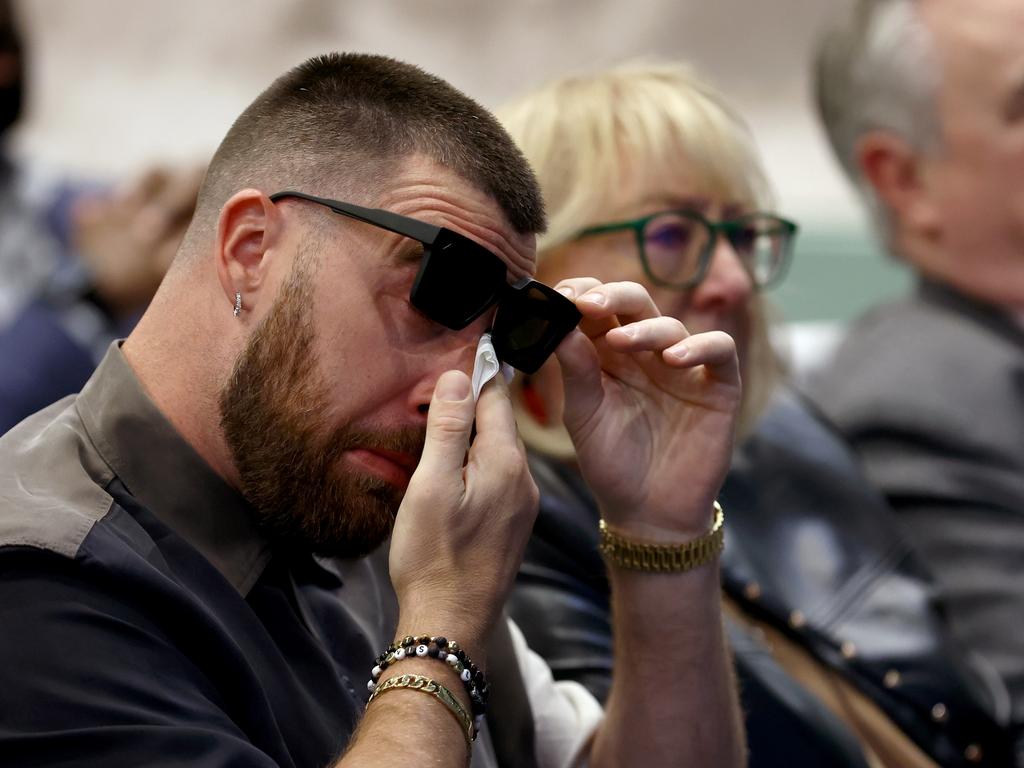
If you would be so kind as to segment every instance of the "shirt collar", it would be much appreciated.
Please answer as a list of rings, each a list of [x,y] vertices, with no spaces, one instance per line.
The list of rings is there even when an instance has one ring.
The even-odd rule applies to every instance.
[[[178,433],[145,392],[121,351],[119,342],[114,342],[77,399],[77,407],[86,430],[100,454],[136,499],[206,557],[242,595],[246,595],[263,571],[271,555],[271,548],[255,527],[250,506],[241,494],[225,482]]]

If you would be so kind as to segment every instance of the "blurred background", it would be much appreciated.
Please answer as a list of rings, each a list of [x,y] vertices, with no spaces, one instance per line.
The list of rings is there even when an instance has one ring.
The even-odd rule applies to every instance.
[[[22,0],[15,5],[28,41],[28,105],[12,145],[15,154],[50,172],[85,181],[118,181],[156,163],[192,162],[208,158],[236,115],[275,77],[307,56],[335,49],[381,52],[410,61],[443,77],[490,107],[552,76],[638,57],[688,60],[728,96],[750,124],[777,192],[779,211],[801,223],[801,231],[789,279],[772,296],[793,333],[798,355],[817,355],[815,348],[839,324],[880,299],[904,292],[909,279],[884,257],[868,233],[865,217],[828,149],[812,108],[808,71],[815,37],[845,0],[716,0],[504,0],[376,0],[367,3],[342,0],[89,0]]]

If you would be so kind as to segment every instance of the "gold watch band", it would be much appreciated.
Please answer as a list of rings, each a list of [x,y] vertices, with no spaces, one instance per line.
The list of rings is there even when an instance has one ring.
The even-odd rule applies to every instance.
[[[710,562],[724,549],[724,513],[719,503],[714,501],[715,518],[711,530],[697,539],[681,544],[660,544],[631,540],[613,531],[602,518],[599,524],[601,538],[599,548],[606,561],[621,568],[651,572],[685,572]]]

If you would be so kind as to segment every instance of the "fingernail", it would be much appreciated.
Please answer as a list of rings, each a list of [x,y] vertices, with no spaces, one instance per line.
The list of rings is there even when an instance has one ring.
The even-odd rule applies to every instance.
[[[435,388],[435,396],[439,401],[460,402],[466,399],[470,392],[470,381],[466,375],[458,371],[447,371],[439,379]]]
[[[682,346],[683,347],[678,347],[665,351],[669,356],[677,360],[682,360],[686,358],[690,351],[688,347]]]
[[[576,294],[574,290],[568,286],[563,286],[556,289],[559,293],[569,299],[574,299]]]
[[[631,325],[626,325],[628,326],[623,326],[618,329],[620,333],[628,337],[632,338],[636,336],[636,328]]]
[[[592,303],[596,305],[602,306],[607,302],[607,298],[604,294],[591,292],[582,297],[580,300]]]

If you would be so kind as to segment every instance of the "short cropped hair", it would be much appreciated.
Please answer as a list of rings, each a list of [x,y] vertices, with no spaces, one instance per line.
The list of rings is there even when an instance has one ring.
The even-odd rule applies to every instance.
[[[641,191],[643,186],[684,170],[697,186],[696,191],[756,211],[772,207],[771,193],[746,124],[718,93],[682,64],[633,62],[596,73],[560,78],[500,108],[496,113],[529,160],[539,180],[549,218],[549,229],[538,241],[538,262],[556,247],[573,239],[585,227],[608,222],[625,189]],[[741,423],[748,428],[757,419],[782,372],[769,343],[764,300],[756,293],[750,307],[753,326]]]
[[[857,0],[850,12],[841,17],[819,42],[815,62],[815,94],[818,112],[836,157],[849,177],[857,186],[883,236],[889,237],[891,227],[889,213],[861,172],[856,154],[857,141],[871,130],[883,130],[897,135],[921,153],[933,151],[941,145],[942,131],[938,113],[937,98],[940,74],[932,35],[919,16],[915,0]]]
[[[280,77],[239,116],[213,156],[198,196],[196,219],[209,226],[232,193],[250,186],[270,193],[288,188],[333,198],[359,191],[372,195],[386,188],[389,176],[411,155],[424,154],[493,198],[517,233],[537,233],[545,227],[543,207],[535,177],[522,155],[494,117],[487,110],[443,80],[409,64],[379,55],[333,53],[309,59]],[[369,199],[364,193],[356,203]]]

